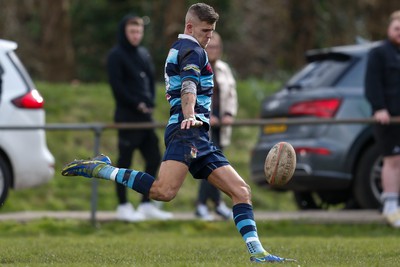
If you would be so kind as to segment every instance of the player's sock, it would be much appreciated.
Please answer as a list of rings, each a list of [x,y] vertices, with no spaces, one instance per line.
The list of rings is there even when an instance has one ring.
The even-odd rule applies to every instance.
[[[381,198],[383,202],[383,214],[390,214],[396,212],[398,208],[398,204],[399,194],[395,192],[384,192],[383,194],[382,192]]]
[[[244,203],[240,203],[233,206],[233,215],[235,224],[237,229],[246,243],[247,248],[250,254],[254,255],[263,254],[268,254],[263,247],[258,237],[257,231],[256,224],[254,220],[253,207],[249,204]]]
[[[154,177],[146,173],[128,169],[120,168],[112,167],[114,166],[104,165],[96,174],[94,171],[93,176],[104,179],[108,180],[112,180],[116,182],[132,189],[140,193],[148,195],[151,187],[154,181]]]

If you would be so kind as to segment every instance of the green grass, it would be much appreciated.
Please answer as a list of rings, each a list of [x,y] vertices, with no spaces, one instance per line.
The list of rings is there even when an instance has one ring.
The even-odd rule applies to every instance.
[[[232,222],[215,222],[211,223],[196,221],[147,222],[131,224],[116,222],[100,223],[97,228],[92,227],[89,222],[44,219],[28,223],[0,222],[0,264],[6,266],[139,266],[252,266],[244,244]],[[296,258],[299,263],[273,264],[275,266],[400,266],[398,244],[399,233],[395,230],[378,224],[362,225],[319,225],[296,222],[283,221],[281,222],[258,222],[260,237],[265,247],[271,252],[282,256]]]
[[[87,131],[46,131],[48,147],[56,159],[56,173],[54,177],[49,183],[36,188],[26,189],[19,191],[10,191],[9,197],[0,212],[28,210],[90,210],[91,181],[81,178],[74,179],[62,177],[59,172],[64,164],[76,158],[85,158],[92,157],[94,152],[94,133]],[[36,82],[37,87],[45,99],[46,123],[112,123],[114,108],[114,102],[109,85],[105,83],[72,85],[68,84],[54,84],[42,82]],[[291,210],[295,209],[290,193],[275,193],[267,191],[254,185],[249,177],[249,162],[250,152],[256,141],[259,129],[255,127],[236,127],[233,132],[232,145],[226,149],[226,155],[242,177],[251,185],[253,194],[253,202],[256,209],[273,210]],[[256,80],[238,81],[239,110],[238,119],[256,118],[259,112],[261,100],[279,87],[279,83],[267,83]],[[192,211],[195,203],[198,182],[188,176],[177,197],[170,203],[165,204],[164,208],[173,211]],[[98,210],[114,210],[117,204],[113,183],[100,181],[98,189],[99,201]],[[101,152],[109,155],[114,162],[117,155],[116,144],[116,130],[106,130],[101,137]],[[163,123],[168,119],[169,107],[164,95],[163,85],[159,83],[157,93],[157,107],[155,111],[155,120]],[[140,170],[143,169],[143,160],[137,152],[132,167]],[[128,197],[136,205],[140,200],[140,196],[132,191]],[[160,138],[160,148],[164,152],[163,139],[163,129],[158,129],[157,132]]]

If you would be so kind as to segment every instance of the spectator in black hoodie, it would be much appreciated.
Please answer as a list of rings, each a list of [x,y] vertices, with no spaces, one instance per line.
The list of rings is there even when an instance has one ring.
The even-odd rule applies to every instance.
[[[132,15],[127,15],[121,20],[118,30],[118,44],[112,48],[108,56],[107,67],[110,83],[116,103],[114,121],[118,123],[149,122],[153,121],[152,114],[155,103],[155,93],[154,68],[151,57],[147,49],[140,45],[144,32],[144,24],[142,18]],[[145,171],[155,177],[161,161],[161,155],[158,144],[158,138],[154,129],[144,129],[142,130],[118,130],[118,158],[117,167],[126,168],[130,168],[132,161],[134,150],[139,149],[146,163]],[[171,213],[160,210],[156,203],[150,201],[148,195],[143,195],[142,199],[137,211],[127,199],[126,187],[116,183],[116,188],[119,204],[117,208],[117,218],[126,221],[140,221],[146,219],[169,219],[173,216]]]

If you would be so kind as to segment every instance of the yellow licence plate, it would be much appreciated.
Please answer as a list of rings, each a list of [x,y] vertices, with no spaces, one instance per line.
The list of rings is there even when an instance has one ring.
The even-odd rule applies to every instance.
[[[271,125],[265,125],[263,128],[264,135],[265,134],[274,134],[286,132],[287,128],[287,125],[283,124],[276,124]]]

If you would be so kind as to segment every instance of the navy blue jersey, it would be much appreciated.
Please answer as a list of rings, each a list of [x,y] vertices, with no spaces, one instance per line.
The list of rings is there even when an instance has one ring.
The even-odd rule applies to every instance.
[[[196,118],[204,122],[205,126],[209,127],[209,120],[211,105],[211,100],[213,85],[213,72],[205,50],[200,45],[194,37],[184,34],[180,34],[177,40],[173,45],[169,52],[165,65],[166,97],[170,104],[170,117],[168,125],[179,123],[184,119],[181,106],[181,96],[182,82],[189,79],[195,83],[197,88],[197,97],[194,111]]]

